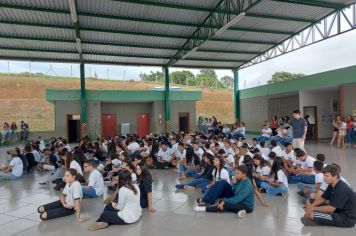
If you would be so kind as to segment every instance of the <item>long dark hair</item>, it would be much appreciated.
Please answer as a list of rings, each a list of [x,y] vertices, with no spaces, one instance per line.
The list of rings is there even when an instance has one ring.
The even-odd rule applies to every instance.
[[[274,162],[273,160],[273,164],[271,168],[270,177],[273,177],[275,181],[276,180],[278,179],[278,171],[281,170],[283,171],[283,163],[281,157],[275,157]]]
[[[66,152],[65,157],[65,165],[66,169],[70,170],[68,169],[70,169],[70,165],[73,160],[74,160],[72,152]]]
[[[130,171],[126,170],[122,170],[121,172],[120,170],[118,184],[118,189],[122,188],[120,187],[125,187],[133,191],[135,195],[137,194],[137,190],[135,186],[133,185],[132,180],[131,174]]]
[[[153,182],[152,176],[148,168],[146,163],[145,162],[141,162],[141,163],[137,165],[139,166],[141,170],[141,174],[137,176],[138,180],[138,182],[142,181],[143,179],[148,178]]]
[[[215,159],[216,157],[219,161],[219,177],[221,173],[221,171],[224,167],[224,159],[221,157],[215,156]],[[214,179],[215,178],[216,178],[218,170],[216,166],[214,167],[215,173]]]
[[[82,169],[83,169],[83,166],[86,159],[83,153],[78,146],[74,148],[74,153],[73,151],[74,156],[73,159],[78,162]]]

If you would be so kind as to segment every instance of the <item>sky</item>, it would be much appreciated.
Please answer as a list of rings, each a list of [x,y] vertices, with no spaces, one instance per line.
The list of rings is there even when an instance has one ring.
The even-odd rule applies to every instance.
[[[253,66],[240,70],[239,75],[239,88],[241,89],[263,85],[269,80],[274,72],[281,71],[286,71],[294,73],[303,73],[308,75],[325,71],[356,65],[356,30],[354,30],[328,39],[306,47]],[[30,63],[32,73],[41,72],[50,75],[52,66],[52,74],[59,76],[68,76],[79,77],[79,64],[49,63],[10,61],[0,60],[0,72],[7,72],[9,67],[10,73],[17,73],[30,71]],[[99,78],[107,78],[115,80],[138,80],[141,73],[148,73],[151,71],[162,71],[161,67],[140,67],[118,66],[94,65],[86,65],[86,76],[92,76],[96,73]],[[233,76],[232,71],[228,70],[215,70],[219,78],[226,75]],[[182,68],[170,68],[170,72],[177,70],[182,70]],[[200,70],[195,70],[185,69],[197,74]]]

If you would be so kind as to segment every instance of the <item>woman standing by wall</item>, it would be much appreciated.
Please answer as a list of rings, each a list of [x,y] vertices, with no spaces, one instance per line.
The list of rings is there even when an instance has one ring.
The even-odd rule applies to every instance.
[[[332,124],[333,128],[332,141],[331,139],[330,145],[332,145],[337,137],[339,130],[341,120],[341,116],[339,115],[338,114]]]
[[[271,125],[270,126],[272,130],[272,136],[276,136],[277,135],[278,123],[278,118],[275,114],[275,117],[274,115],[271,121]]]

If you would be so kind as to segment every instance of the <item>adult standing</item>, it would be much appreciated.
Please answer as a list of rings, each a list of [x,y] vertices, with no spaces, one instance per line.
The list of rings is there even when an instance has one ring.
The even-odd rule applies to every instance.
[[[293,113],[293,118],[290,123],[291,127],[292,125],[293,135],[293,148],[299,148],[304,149],[304,145],[307,131],[308,127],[307,128],[307,123],[304,118],[301,117],[300,112],[299,110],[294,110]]]
[[[341,121],[341,117],[342,116],[338,115],[334,118],[336,119],[333,121],[332,127],[333,125],[333,130],[332,139],[330,143],[330,145],[332,145],[336,139],[338,134]]]
[[[27,139],[29,132],[29,128],[28,124],[23,121],[21,121],[21,132],[20,134],[21,140],[27,141]]]
[[[271,121],[270,123],[270,127],[272,130],[272,136],[276,136],[277,135],[278,123],[278,118],[275,114],[275,116],[273,116]]]

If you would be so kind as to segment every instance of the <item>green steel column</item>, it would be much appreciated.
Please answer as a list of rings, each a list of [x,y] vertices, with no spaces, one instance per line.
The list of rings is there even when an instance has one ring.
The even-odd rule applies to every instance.
[[[80,85],[81,103],[81,135],[84,136],[88,134],[87,125],[87,104],[86,97],[85,78],[85,71],[84,64],[82,61],[80,64]]]
[[[239,74],[237,69],[235,69],[233,70],[234,80],[234,115],[235,121],[241,120],[240,119],[240,102],[239,85]]]
[[[170,132],[171,130],[171,122],[170,101],[169,76],[169,71],[168,67],[164,67],[163,70],[164,74],[165,90],[165,128],[166,132]]]

